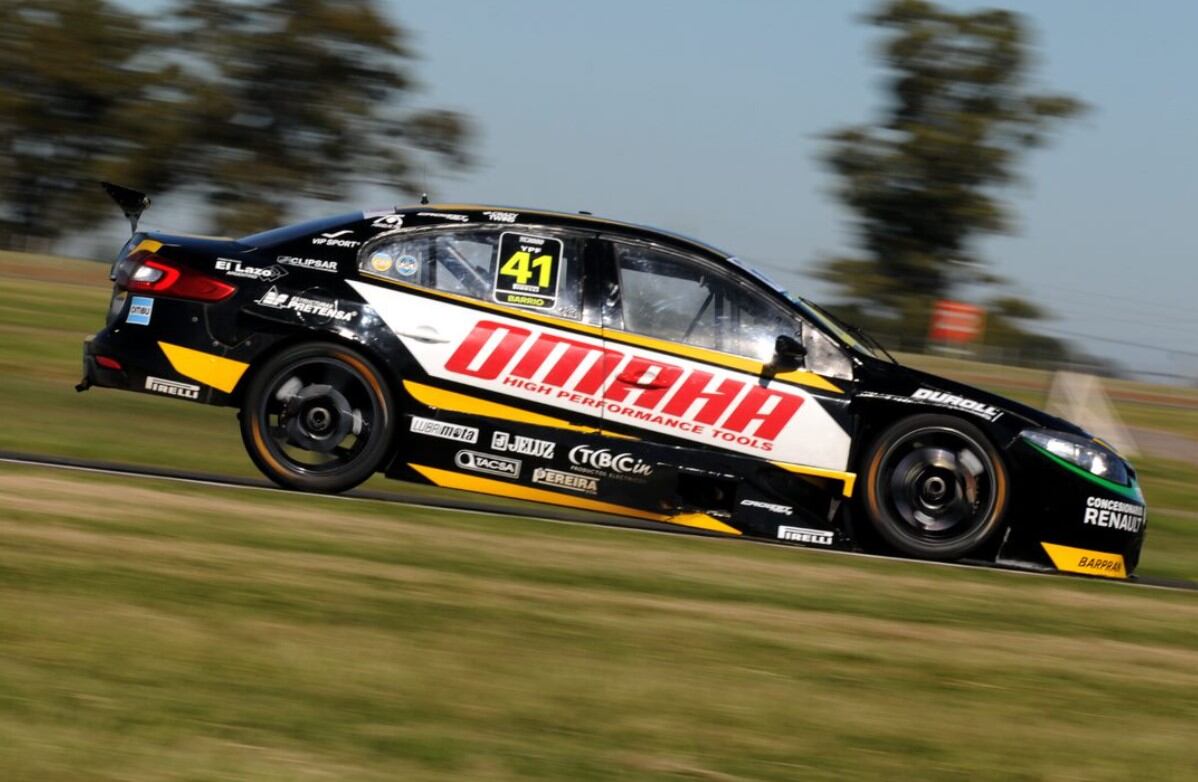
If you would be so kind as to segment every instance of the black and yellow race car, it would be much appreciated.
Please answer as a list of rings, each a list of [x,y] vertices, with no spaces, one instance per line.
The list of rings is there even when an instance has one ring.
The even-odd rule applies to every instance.
[[[592,510],[658,523],[828,548],[894,552],[918,558],[982,560],[1020,567],[1126,578],[1136,566],[1145,533],[1145,505],[1132,467],[1111,448],[1069,423],[1013,401],[900,365],[869,338],[715,248],[666,232],[581,214],[469,205],[425,205],[335,216],[230,240],[136,231],[143,194],[109,185],[136,228],[112,269],[114,289],[105,327],[85,342],[83,383],[236,408],[247,453],[267,477],[284,486],[319,492],[343,492],[378,472],[404,480]]]

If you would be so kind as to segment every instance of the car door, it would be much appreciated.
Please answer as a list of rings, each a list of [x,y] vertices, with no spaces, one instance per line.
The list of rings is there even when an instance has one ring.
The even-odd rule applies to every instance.
[[[607,236],[610,250],[606,267],[608,294],[602,325],[608,360],[616,365],[604,394],[604,432],[617,435],[637,434],[694,449],[755,457],[813,474],[847,478],[850,438],[847,410],[853,366],[837,345],[755,281],[720,259],[652,243]],[[786,335],[801,340],[808,353],[803,367],[772,366],[776,338]]]

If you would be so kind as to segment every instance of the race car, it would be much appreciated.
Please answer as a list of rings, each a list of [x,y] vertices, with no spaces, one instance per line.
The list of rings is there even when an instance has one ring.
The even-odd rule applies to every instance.
[[[231,239],[136,231],[145,194],[106,184],[135,229],[112,267],[113,293],[105,327],[85,341],[83,389],[95,385],[236,408],[247,454],[268,478],[284,487],[317,492],[343,492],[374,475],[602,512],[656,524],[833,549],[887,552],[923,559],[984,561],[1006,566],[1126,578],[1137,564],[1146,528],[1145,505],[1133,467],[1109,446],[1072,424],[1006,398],[900,365],[875,341],[720,250],[684,236],[589,215],[475,205],[419,205],[345,214]]]

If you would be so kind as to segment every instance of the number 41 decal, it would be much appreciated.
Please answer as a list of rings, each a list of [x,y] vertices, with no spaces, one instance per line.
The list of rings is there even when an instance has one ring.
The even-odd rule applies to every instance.
[[[557,302],[557,292],[563,258],[563,243],[560,239],[508,232],[501,235],[499,243],[499,263],[497,267],[493,294],[495,301],[506,304],[543,309],[554,309]]]

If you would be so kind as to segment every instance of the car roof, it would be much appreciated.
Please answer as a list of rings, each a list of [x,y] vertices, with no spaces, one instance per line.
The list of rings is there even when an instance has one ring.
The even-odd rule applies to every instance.
[[[571,213],[544,209],[494,205],[437,203],[395,207],[395,213],[408,214],[426,212],[440,212],[478,214],[485,216],[485,212],[503,212],[521,215],[535,215],[556,224],[592,230],[613,230],[650,241],[664,239],[689,246],[725,260],[731,257],[730,253],[693,237],[646,225],[596,216],[586,212]]]

